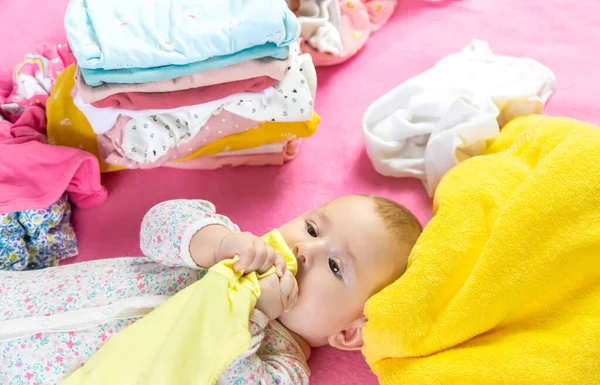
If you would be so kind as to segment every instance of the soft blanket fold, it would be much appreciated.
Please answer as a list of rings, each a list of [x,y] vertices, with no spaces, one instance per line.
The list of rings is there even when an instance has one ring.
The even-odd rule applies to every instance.
[[[508,124],[484,155],[466,161],[449,172],[438,187],[434,202],[435,215],[414,248],[406,275],[367,302],[366,312],[369,321],[364,332],[366,358],[382,384],[589,384],[600,382],[600,128],[570,119],[534,116],[515,120]]]

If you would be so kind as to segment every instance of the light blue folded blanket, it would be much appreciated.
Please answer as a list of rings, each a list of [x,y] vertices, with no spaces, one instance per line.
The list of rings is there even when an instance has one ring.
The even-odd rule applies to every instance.
[[[107,70],[99,69],[81,69],[84,81],[89,85],[94,87],[106,83],[143,83],[147,82],[168,80],[183,76],[210,70],[221,68],[248,60],[256,59],[264,57],[272,57],[278,59],[284,59],[288,57],[289,53],[289,47],[278,47],[271,43],[251,48],[229,55],[221,56],[217,56],[207,60],[184,65],[170,65],[152,68],[139,68]]]
[[[183,65],[206,61],[222,56],[231,55],[253,47],[286,47],[299,37],[300,25],[296,17],[289,9],[285,0],[70,0],[65,17],[65,28],[69,43],[79,66],[84,69],[102,69],[106,70],[162,67],[170,65]]]

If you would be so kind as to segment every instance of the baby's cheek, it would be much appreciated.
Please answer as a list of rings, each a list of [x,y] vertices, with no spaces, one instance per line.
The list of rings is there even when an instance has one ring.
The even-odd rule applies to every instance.
[[[310,310],[314,317],[319,319],[319,323],[323,324],[323,327],[331,327],[335,328],[347,318],[346,314],[348,313],[349,309],[348,303],[343,296],[340,296],[330,292],[331,293],[321,293],[311,310]]]
[[[313,323],[323,324],[332,322],[338,322],[339,316],[347,312],[349,295],[345,290],[345,286],[340,282],[329,272],[324,273],[313,268],[311,271],[298,277],[298,282],[299,292],[297,305],[293,310],[297,317]]]
[[[310,286],[310,288],[303,290],[300,286],[298,300],[296,305],[288,315],[293,317],[295,319],[290,321],[314,324],[321,323],[323,319],[330,317],[330,309],[334,301],[331,301],[329,296],[324,294],[317,286]]]

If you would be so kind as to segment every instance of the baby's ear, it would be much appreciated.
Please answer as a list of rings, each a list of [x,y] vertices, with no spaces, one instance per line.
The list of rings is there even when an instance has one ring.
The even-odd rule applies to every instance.
[[[362,316],[350,324],[347,328],[332,336],[328,338],[328,343],[333,347],[342,350],[350,351],[353,350],[359,350],[363,347],[362,330],[367,321],[366,317]]]

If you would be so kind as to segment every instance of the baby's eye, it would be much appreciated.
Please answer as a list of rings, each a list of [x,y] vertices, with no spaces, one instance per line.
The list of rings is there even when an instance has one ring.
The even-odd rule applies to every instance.
[[[313,225],[309,224],[311,223],[306,223],[306,230],[309,235],[315,238],[318,236],[317,232]]]
[[[333,259],[329,259],[328,261],[330,270],[336,275],[336,276],[341,278],[341,271],[337,263]]]

